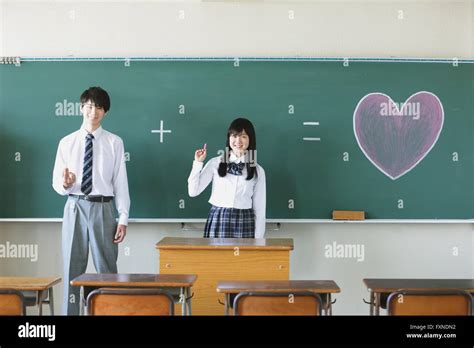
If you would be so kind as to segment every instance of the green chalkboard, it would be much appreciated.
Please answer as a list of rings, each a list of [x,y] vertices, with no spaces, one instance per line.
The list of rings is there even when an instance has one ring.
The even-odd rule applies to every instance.
[[[210,187],[198,198],[188,198],[187,180],[195,150],[207,142],[209,159],[225,147],[226,128],[235,117],[242,116],[252,119],[257,131],[258,161],[265,169],[267,177],[267,219],[330,219],[332,209],[366,211],[368,219],[469,219],[474,217],[473,157],[474,153],[474,64],[410,63],[353,62],[346,66],[340,62],[302,61],[241,61],[239,65],[232,61],[131,61],[128,67],[123,61],[101,61],[51,62],[22,62],[20,67],[9,65],[0,66],[0,159],[2,164],[0,187],[0,218],[61,218],[65,198],[56,194],[51,185],[51,176],[58,142],[64,136],[78,129],[82,121],[76,104],[81,92],[90,86],[102,86],[111,94],[112,106],[103,123],[104,128],[121,136],[124,141],[128,158],[127,166],[132,204],[130,218],[206,218],[209,206]],[[419,110],[400,107],[398,116],[389,98],[395,102],[417,104]],[[385,99],[389,106],[377,119],[374,115]],[[152,133],[162,125],[167,133]]]

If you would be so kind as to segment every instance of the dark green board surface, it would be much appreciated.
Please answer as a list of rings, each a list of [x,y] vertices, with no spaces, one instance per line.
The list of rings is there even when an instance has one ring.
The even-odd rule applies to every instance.
[[[61,218],[65,198],[56,194],[51,185],[51,176],[58,143],[62,137],[78,129],[82,121],[81,116],[55,115],[62,112],[56,103],[77,103],[80,93],[89,86],[101,85],[111,94],[112,106],[103,123],[104,128],[121,136],[131,160],[127,163],[132,204],[130,218],[206,218],[209,208],[210,187],[197,198],[188,198],[187,181],[195,150],[207,142],[209,158],[225,147],[226,130],[231,120],[242,115],[252,120],[257,130],[258,161],[267,171],[267,219],[328,219],[333,209],[366,211],[368,219],[473,219],[474,89],[474,64],[460,64],[455,68],[451,64],[389,63],[352,63],[346,68],[339,62],[270,61],[242,62],[237,68],[232,61],[177,61],[133,62],[126,68],[123,62],[24,62],[19,68],[11,65],[0,66],[0,157],[2,165],[0,188],[0,218]],[[419,164],[400,178],[392,180],[369,161],[359,147],[354,133],[353,118],[355,107],[365,95],[375,92],[385,93],[395,101],[402,102],[418,91],[429,91],[438,96],[444,108],[444,124],[437,143]],[[164,134],[162,144],[159,135],[150,131],[160,128],[160,120],[171,133]],[[319,137],[321,141],[304,141],[303,137]],[[307,121],[319,122],[319,126],[303,126]],[[294,209],[289,209],[289,200],[294,200]],[[342,160],[345,152],[349,154],[349,161]],[[289,113],[289,105],[294,105],[294,114]],[[458,161],[453,161],[453,152],[458,153]],[[180,115],[180,105],[184,105],[185,113]],[[403,200],[403,209],[399,208],[399,200]],[[182,198],[185,208],[179,208]]]

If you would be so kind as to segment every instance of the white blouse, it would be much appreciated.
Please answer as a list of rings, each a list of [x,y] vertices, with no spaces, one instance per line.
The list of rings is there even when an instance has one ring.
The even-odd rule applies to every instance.
[[[221,156],[217,156],[209,160],[205,166],[203,162],[193,161],[192,169],[188,179],[188,192],[191,197],[198,196],[209,184],[212,180],[212,192],[209,201],[213,206],[228,208],[245,209],[249,209],[253,208],[255,215],[255,238],[263,238],[265,231],[266,207],[266,184],[265,173],[262,167],[257,164],[257,170],[258,176],[254,176],[251,180],[246,180],[247,174],[247,170],[245,166],[241,176],[227,173],[227,175],[221,178],[218,173],[218,168],[221,161]],[[229,160],[238,164],[241,160],[232,153]]]

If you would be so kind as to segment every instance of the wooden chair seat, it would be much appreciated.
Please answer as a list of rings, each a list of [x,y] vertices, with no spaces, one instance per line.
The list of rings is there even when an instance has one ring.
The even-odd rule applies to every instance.
[[[304,316],[321,315],[322,306],[322,300],[318,294],[311,292],[294,292],[290,293],[270,292],[263,293],[259,292],[252,293],[248,292],[244,292],[238,294],[234,301],[234,315],[250,315],[273,316]]]
[[[157,289],[101,288],[91,292],[87,299],[89,315],[105,315],[132,316],[136,315],[145,316],[170,316],[174,315],[174,306],[172,297],[167,293]]]
[[[468,292],[461,290],[435,290],[425,291],[405,290],[401,290],[391,293],[388,299],[388,315],[415,316],[467,316],[471,315],[472,309],[472,297]]]
[[[26,314],[25,301],[24,297],[21,292],[11,289],[0,289],[0,316],[21,316]]]

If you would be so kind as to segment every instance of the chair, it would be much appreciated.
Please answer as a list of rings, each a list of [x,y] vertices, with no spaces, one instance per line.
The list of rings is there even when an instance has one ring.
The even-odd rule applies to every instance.
[[[25,301],[24,297],[21,292],[11,289],[0,289],[0,316],[21,316],[26,315],[26,310]]]
[[[148,316],[170,316],[174,315],[174,305],[172,297],[163,291],[156,289],[101,288],[91,292],[87,298],[87,306],[89,315],[104,315],[133,316],[137,315]]]
[[[471,315],[472,309],[472,297],[468,292],[461,290],[442,290],[424,291],[404,290],[402,289],[390,294],[387,301],[387,307],[388,315],[395,315],[410,316],[414,315],[421,316],[467,316]]]
[[[273,316],[284,316],[321,315],[322,301],[318,294],[310,292],[299,292],[285,293],[267,292],[263,293],[259,292],[243,292],[238,294],[234,301],[234,315],[250,315]]]

